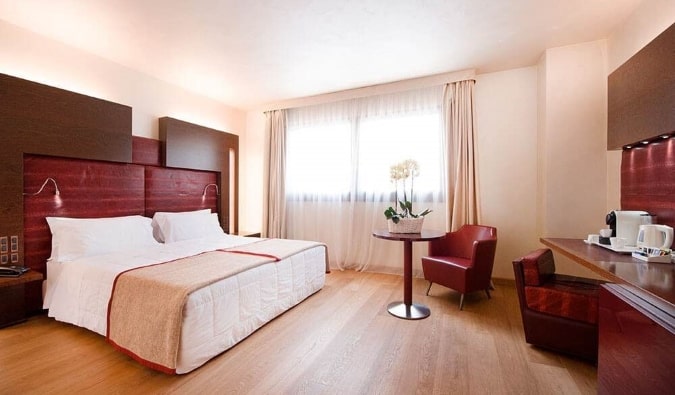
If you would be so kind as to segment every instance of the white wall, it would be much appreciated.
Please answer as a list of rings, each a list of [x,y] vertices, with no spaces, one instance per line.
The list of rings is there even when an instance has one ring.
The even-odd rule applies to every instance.
[[[608,74],[612,72],[675,22],[675,1],[669,0],[643,0],[635,11],[620,25],[616,28],[608,38]]]
[[[537,67],[529,67],[494,73],[478,75],[475,92],[476,104],[476,130],[478,141],[478,150],[482,215],[484,224],[498,227],[498,244],[493,275],[498,278],[513,278],[512,260],[539,246],[536,226],[537,202]]]
[[[247,159],[245,163],[240,164],[240,194],[246,201],[240,200],[240,229],[246,231],[252,231],[259,232],[262,230],[263,216],[263,188],[264,166],[265,124],[266,120],[263,111],[249,111],[246,118],[245,151],[240,155],[244,155]]]
[[[546,80],[539,82],[546,87],[545,96],[539,98],[539,105],[546,108],[542,131],[544,142],[542,156],[546,185],[543,191],[544,213],[542,235],[546,237],[561,237],[582,238],[605,226],[606,174],[606,116],[607,98],[605,60],[605,40],[549,49],[545,53]]]
[[[540,181],[538,197],[540,205],[538,229],[541,237],[585,238],[587,234],[596,233],[605,226],[607,192],[606,129],[607,88],[606,79],[606,40],[547,49],[540,62],[541,76],[538,103],[540,108],[539,135],[539,157]],[[556,254],[557,272],[586,276],[592,276],[590,271]]]

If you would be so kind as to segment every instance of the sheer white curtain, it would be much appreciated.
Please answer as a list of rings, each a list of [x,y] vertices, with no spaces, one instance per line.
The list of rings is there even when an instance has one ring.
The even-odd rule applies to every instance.
[[[327,243],[332,267],[400,273],[402,259],[400,243],[376,239],[371,235],[374,229],[387,227],[384,212],[387,207],[393,206],[394,186],[389,180],[390,166],[405,159],[418,160],[421,175],[415,179],[415,194],[413,198],[413,211],[417,213],[429,208],[434,211],[425,218],[424,228],[445,229],[447,213],[445,197],[447,190],[446,179],[445,136],[443,116],[443,86],[439,86],[395,94],[364,98],[288,110],[286,128],[285,219],[288,238],[323,241]],[[426,251],[426,243],[418,243],[420,251]]]

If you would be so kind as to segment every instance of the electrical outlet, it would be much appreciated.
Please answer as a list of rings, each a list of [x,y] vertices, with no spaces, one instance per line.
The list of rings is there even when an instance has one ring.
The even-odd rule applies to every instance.
[[[12,253],[11,256],[11,263],[14,264],[18,263],[18,254],[16,253]]]
[[[10,244],[11,252],[18,252],[18,236],[14,235],[10,237]]]

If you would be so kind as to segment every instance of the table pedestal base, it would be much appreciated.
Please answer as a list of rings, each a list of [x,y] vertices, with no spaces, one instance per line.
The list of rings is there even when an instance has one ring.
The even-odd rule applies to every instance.
[[[422,319],[427,318],[430,314],[430,309],[423,305],[414,303],[407,306],[404,302],[393,302],[388,305],[388,312],[393,315],[399,318],[413,320]]]

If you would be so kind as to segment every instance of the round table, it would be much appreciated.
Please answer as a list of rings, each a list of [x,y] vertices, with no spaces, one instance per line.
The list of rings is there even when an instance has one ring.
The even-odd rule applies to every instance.
[[[424,241],[429,241],[441,238],[445,236],[445,232],[436,230],[422,230],[421,233],[391,233],[386,230],[376,230],[372,232],[374,237],[387,240],[400,241],[404,241],[404,301],[393,302],[388,305],[388,312],[393,315],[400,318],[413,320],[427,318],[430,314],[430,310],[427,306],[412,303],[412,246],[413,242]]]

